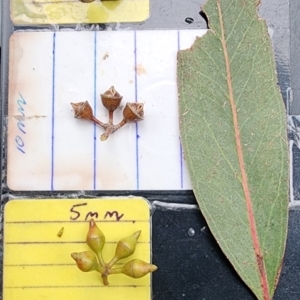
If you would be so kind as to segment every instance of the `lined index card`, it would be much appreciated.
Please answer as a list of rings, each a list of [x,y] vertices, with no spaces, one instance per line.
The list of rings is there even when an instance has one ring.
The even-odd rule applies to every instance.
[[[151,300],[151,274],[139,279],[135,279],[122,275],[112,275],[108,277],[109,286],[104,286],[99,273],[94,271],[86,273],[80,271],[71,257],[71,253],[76,252],[91,251],[85,241],[89,226],[88,222],[92,216],[107,238],[103,251],[104,260],[108,262],[114,255],[117,241],[139,230],[143,231],[137,243],[135,254],[117,263],[116,267],[120,267],[123,263],[137,258],[150,263],[150,235],[149,206],[147,200],[140,198],[105,198],[89,200],[85,199],[68,200],[64,199],[54,200],[12,200],[5,205],[4,222],[3,300],[18,300],[22,299],[39,300],[45,299],[49,300],[66,299],[74,300],[91,299]],[[64,226],[63,234],[59,237],[57,233]]]
[[[152,31],[63,32],[18,32],[13,34],[10,41],[8,120],[7,185],[14,190],[169,190],[192,189],[182,151],[179,134],[179,123],[176,78],[177,50],[191,47],[196,37],[204,34],[205,30],[158,30]],[[129,102],[144,102],[145,118],[142,122],[128,124],[112,135],[104,142],[99,141],[103,130],[89,121],[75,119],[70,102],[89,101],[96,117],[103,121],[108,122],[108,111],[101,105],[100,95],[113,85],[123,95],[122,106]],[[115,111],[115,122],[122,120],[122,110]]]

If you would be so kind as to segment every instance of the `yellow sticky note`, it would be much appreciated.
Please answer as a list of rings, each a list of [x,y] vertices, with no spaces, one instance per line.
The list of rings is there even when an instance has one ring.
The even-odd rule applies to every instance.
[[[65,24],[88,23],[100,23],[123,22],[141,22],[146,20],[149,15],[149,0],[119,0],[101,1],[97,0],[89,3],[84,3],[78,0],[72,0],[68,1],[60,0],[11,0],[11,18],[13,23],[18,25],[33,24]]]
[[[12,200],[5,205],[4,220],[3,300],[56,300],[60,299],[77,300],[89,299],[132,300],[151,300],[151,275],[149,274],[139,279],[133,279],[122,274],[109,276],[109,286],[104,286],[99,273],[94,271],[86,273],[80,271],[71,257],[72,252],[90,251],[85,241],[89,225],[88,221],[93,218],[106,237],[106,241],[103,251],[103,257],[106,263],[113,257],[117,241],[126,236],[130,235],[138,230],[142,231],[137,244],[135,254],[117,263],[116,267],[120,267],[124,263],[136,258],[150,262],[150,222],[148,202],[142,198],[102,198],[90,200],[84,199],[68,200],[64,199],[54,200]],[[62,234],[58,235],[64,227]]]

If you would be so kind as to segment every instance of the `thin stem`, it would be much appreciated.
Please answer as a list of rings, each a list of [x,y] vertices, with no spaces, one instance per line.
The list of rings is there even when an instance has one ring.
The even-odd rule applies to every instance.
[[[109,124],[113,125],[113,115],[114,111],[110,110],[109,113]]]
[[[103,141],[107,140],[107,139],[112,132],[113,130],[113,125],[112,125],[108,127],[107,127],[105,132],[101,135],[100,140]]]
[[[110,262],[105,266],[109,269],[119,260],[117,256],[114,256]]]
[[[108,280],[107,275],[103,275],[101,276],[102,278],[104,286],[105,285],[109,285],[109,284]]]
[[[126,124],[126,121],[123,119],[120,123],[116,125],[110,124],[106,127],[106,131],[101,135],[100,140],[103,141],[107,140],[108,137],[116,131],[122,127]]]
[[[117,274],[121,274],[123,269],[124,268],[117,268],[113,269],[109,269],[108,271],[108,275]]]
[[[99,265],[98,264],[96,271],[97,271],[101,274],[102,280],[104,285],[109,285],[109,284],[108,280],[107,275],[109,275],[109,271],[111,271],[106,268],[107,267],[103,267]]]
[[[115,129],[114,130],[112,133],[113,133],[125,125],[126,123],[125,119],[123,119],[119,124],[115,125],[114,126]]]
[[[104,267],[105,267],[106,264],[105,263],[103,259],[102,254],[101,252],[97,253],[96,254],[96,255],[101,266]]]
[[[109,127],[110,124],[104,123],[99,120],[94,116],[93,115],[91,121],[92,119],[92,121],[105,129]]]
[[[105,268],[98,264],[97,267],[96,271],[100,273],[102,275],[106,273],[106,268]]]

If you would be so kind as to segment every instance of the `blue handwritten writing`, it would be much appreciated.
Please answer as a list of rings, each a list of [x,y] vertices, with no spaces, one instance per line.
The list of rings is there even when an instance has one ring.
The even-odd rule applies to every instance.
[[[17,123],[17,125],[19,130],[24,134],[26,134],[25,129],[24,131],[25,128],[24,119],[20,121]]]
[[[22,137],[22,135],[24,135],[26,134],[25,127],[25,110],[24,106],[26,105],[26,102],[22,95],[19,92],[20,97],[21,98],[17,100],[18,110],[20,114],[20,117],[19,115],[17,126],[19,130],[19,136],[18,134],[15,138],[16,147],[21,153],[25,154],[25,143]]]
[[[21,148],[23,148],[25,144],[23,140],[20,136],[16,136],[15,140],[17,147],[17,149],[23,153],[25,153],[25,151]]]
[[[26,102],[22,95],[19,93],[19,94],[21,98],[22,99],[18,99],[17,102],[18,106],[18,110],[22,116],[23,117],[25,117],[24,109],[22,105],[26,105]]]

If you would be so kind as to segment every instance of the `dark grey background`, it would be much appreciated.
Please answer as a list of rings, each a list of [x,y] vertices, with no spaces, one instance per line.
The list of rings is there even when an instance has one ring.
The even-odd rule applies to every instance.
[[[249,290],[239,278],[220,250],[209,230],[202,215],[196,207],[196,202],[192,191],[122,191],[116,192],[94,191],[87,191],[78,195],[78,197],[90,197],[128,195],[134,195],[146,197],[153,205],[152,218],[152,240],[153,262],[159,266],[159,270],[153,274],[153,300],[175,300],[179,299],[198,300],[240,300],[255,299]],[[270,35],[273,43],[280,88],[288,111],[289,136],[292,150],[291,156],[292,166],[291,205],[287,248],[281,276],[275,298],[277,300],[295,300],[300,299],[299,275],[300,271],[300,205],[298,210],[297,202],[300,198],[300,124],[300,71],[300,61],[298,52],[300,44],[300,5],[298,0],[261,0],[262,4],[259,10],[261,16],[267,20]],[[65,26],[23,27],[13,28],[9,18],[9,0],[3,0],[2,33],[1,88],[2,119],[6,112],[8,69],[8,39],[13,30],[39,29],[48,30],[63,30],[67,29],[88,30],[105,30],[108,26],[113,28],[150,29],[175,29],[206,28],[206,23],[199,13],[204,0],[151,0],[151,16],[147,22],[139,24],[99,24],[75,26]],[[42,198],[74,197],[74,193],[52,192],[39,193],[11,192],[3,184],[2,193],[2,205],[14,196],[26,196]],[[2,151],[3,165],[5,175],[5,151]],[[19,299],[23,300],[38,300],[36,299]],[[171,203],[183,205],[175,206]],[[159,205],[164,203],[169,205]]]
[[[300,45],[300,1],[293,0],[290,4],[290,18],[291,40],[291,49],[290,53],[291,57],[290,59],[291,63],[291,79],[293,90],[293,100],[290,107],[290,114],[295,115],[300,115],[300,100],[299,102],[300,96],[300,57],[299,53]]]

